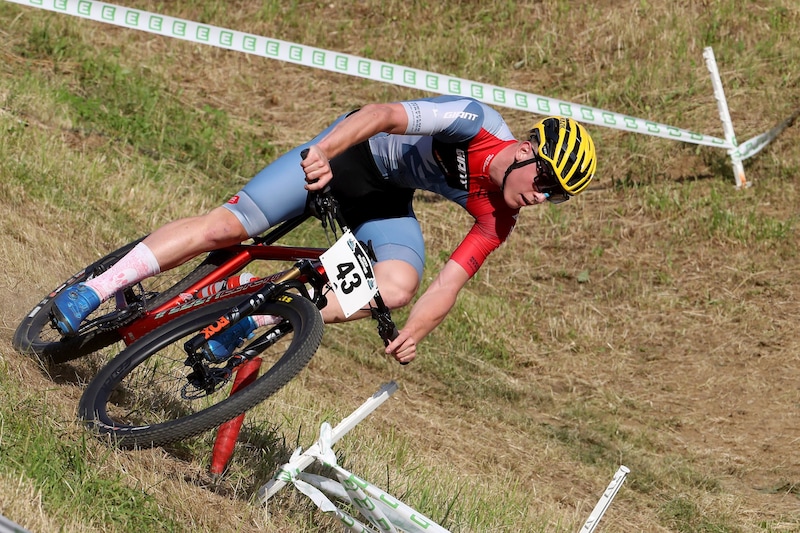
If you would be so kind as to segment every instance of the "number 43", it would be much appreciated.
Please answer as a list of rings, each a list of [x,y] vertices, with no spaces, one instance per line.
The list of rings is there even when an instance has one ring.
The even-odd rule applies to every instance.
[[[346,294],[350,294],[356,288],[360,286],[362,282],[362,278],[354,263],[352,262],[347,262],[345,263],[341,263],[337,265],[337,274],[336,279],[339,281],[341,290]],[[351,276],[351,280],[348,280],[348,276]]]

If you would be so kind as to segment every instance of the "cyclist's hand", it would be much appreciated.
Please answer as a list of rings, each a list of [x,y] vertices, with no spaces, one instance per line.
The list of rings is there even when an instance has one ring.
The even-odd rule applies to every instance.
[[[308,149],[304,150],[305,156],[301,162],[301,165],[306,175],[305,179],[308,184],[304,187],[310,191],[314,191],[321,190],[329,183],[333,176],[327,156],[317,145],[311,145]]]
[[[412,361],[416,356],[416,340],[403,330],[400,330],[398,336],[387,345],[384,352],[388,355],[392,355],[398,362],[406,364]]]

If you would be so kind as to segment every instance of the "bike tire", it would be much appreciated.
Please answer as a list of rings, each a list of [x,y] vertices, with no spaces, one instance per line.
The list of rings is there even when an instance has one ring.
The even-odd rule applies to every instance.
[[[185,342],[213,323],[231,307],[230,302],[217,302],[209,304],[172,321],[148,334],[110,360],[86,387],[79,404],[79,414],[89,429],[101,437],[110,437],[113,443],[123,448],[156,447],[194,437],[242,414],[274,394],[305,368],[320,345],[323,331],[323,319],[314,304],[303,297],[284,293],[278,299],[265,302],[257,312],[281,317],[289,321],[292,327],[291,338],[273,346],[262,356],[261,375],[250,384],[231,395],[232,378],[223,386],[210,393],[186,386],[191,368],[185,365],[186,353],[182,348]],[[201,396],[193,399],[184,397],[186,390],[201,392]],[[245,344],[244,348],[260,337],[258,329],[256,336]]]
[[[116,329],[82,328],[76,336],[68,338],[62,338],[61,334],[50,325],[50,315],[53,304],[53,300],[60,292],[77,283],[86,281],[106,270],[118,261],[143,239],[142,237],[112,252],[82,269],[45,296],[23,319],[15,330],[12,346],[20,353],[36,355],[51,363],[63,363],[96,352],[121,341],[120,336]],[[214,252],[204,257],[200,257],[177,269],[167,271],[142,282],[144,288],[146,306],[155,307],[168,299],[180,294],[186,288],[218,267],[225,258],[225,254],[221,252]],[[113,298],[103,304],[87,318],[86,322],[101,316],[114,317],[123,312],[117,309]]]

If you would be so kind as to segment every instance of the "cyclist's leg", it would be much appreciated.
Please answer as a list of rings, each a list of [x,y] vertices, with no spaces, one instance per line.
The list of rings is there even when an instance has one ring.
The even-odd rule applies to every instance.
[[[143,241],[150,249],[163,270],[175,267],[199,254],[241,242],[262,233],[274,225],[302,213],[306,205],[305,175],[300,164],[302,150],[315,141],[311,141],[288,152],[260,171],[235,195],[225,204],[204,215],[186,218],[168,223],[155,231]]]
[[[249,236],[238,220],[229,210],[218,208],[206,215],[173,221],[157,229],[106,271],[87,281],[68,288],[54,299],[52,311],[58,328],[62,334],[69,336],[77,332],[82,321],[105,301],[117,292],[143,280],[179,265],[202,253],[240,242]]]
[[[326,134],[327,130],[309,143],[289,152],[261,171],[236,195],[225,204],[204,215],[186,218],[171,222],[157,229],[107,271],[86,283],[80,283],[63,291],[54,301],[53,311],[59,329],[63,335],[74,335],[83,320],[116,292],[161,272],[175,267],[200,254],[234,244],[261,233],[273,225],[302,212],[306,204],[307,193],[304,187],[304,174],[300,165],[300,151]]]
[[[236,195],[225,204],[203,215],[176,220],[163,225],[145,238],[131,254],[122,259],[119,264],[90,282],[89,286],[95,289],[101,299],[106,299],[122,288],[129,286],[157,273],[180,265],[199,254],[242,242],[252,236],[260,234],[274,224],[298,214],[305,208],[307,193],[303,187],[304,174],[299,163],[301,147],[289,152],[261,171]]]
[[[382,299],[391,310],[403,306],[410,302],[419,286],[424,264],[424,242],[419,224],[414,215],[412,205],[414,190],[395,183],[378,168],[368,143],[362,143],[352,147],[345,153],[331,160],[331,166],[335,177],[330,184],[333,194],[339,201],[343,214],[359,240],[363,242],[371,242],[377,261],[374,269]],[[331,297],[329,305],[323,310],[323,317],[329,322],[344,321],[344,315],[335,299]],[[362,311],[348,318],[355,319],[370,315],[367,311]]]
[[[308,193],[305,189],[305,175],[300,164],[301,159],[300,152],[308,145],[303,145],[286,153],[261,171],[221,208],[234,216],[249,236],[254,236],[262,233],[272,226],[302,213],[306,206]]]
[[[238,219],[229,210],[219,207],[203,215],[176,220],[162,226],[149,235],[142,241],[150,250],[156,259],[161,270],[167,270],[180,265],[201,253],[239,243],[248,238],[248,234]]]
[[[423,270],[425,253],[424,242],[419,224],[414,216],[394,218],[370,220],[358,226],[354,233],[360,241],[371,244],[376,256],[377,261],[374,267],[376,279],[381,296],[388,307],[394,309],[408,305],[419,287]],[[370,316],[368,312],[359,312],[346,319],[332,292],[328,297],[329,302],[322,312],[326,322],[338,322]]]
[[[371,244],[377,260],[375,270],[382,296],[390,308],[402,307],[408,304],[419,287],[423,272],[425,257],[425,247],[420,225],[414,216],[396,218],[370,220],[357,227],[354,233],[358,239]]]

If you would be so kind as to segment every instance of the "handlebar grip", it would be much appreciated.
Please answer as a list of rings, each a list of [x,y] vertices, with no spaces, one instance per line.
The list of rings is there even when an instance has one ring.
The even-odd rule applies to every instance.
[[[399,332],[396,326],[392,324],[392,330],[390,334],[389,333],[388,338],[384,339],[384,343],[387,347],[390,342],[394,340],[399,336]],[[410,363],[408,362],[400,362],[400,364],[405,366],[406,365]]]
[[[305,148],[301,151],[300,155],[302,160],[305,160],[309,153],[310,148]],[[314,183],[319,180],[308,181],[309,184]]]
[[[305,160],[308,155],[309,152],[309,148],[306,148],[301,151],[300,155],[302,160]],[[331,186],[327,185],[326,186],[322,191],[322,193],[326,194],[330,193],[330,187]],[[314,183],[319,180],[315,180],[310,182],[308,183]]]
[[[399,332],[396,326],[394,324],[392,330],[389,334],[384,340],[385,347],[386,346],[388,346],[390,342],[394,340],[399,336]]]

